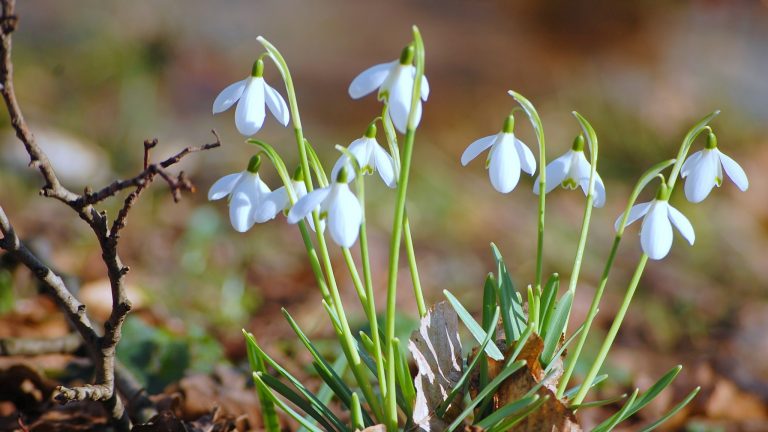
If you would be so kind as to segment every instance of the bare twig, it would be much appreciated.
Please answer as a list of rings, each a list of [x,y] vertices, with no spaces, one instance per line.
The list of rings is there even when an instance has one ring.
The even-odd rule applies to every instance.
[[[48,354],[70,354],[76,352],[83,344],[82,338],[76,333],[72,333],[62,337],[50,339],[14,338],[0,339],[0,356],[32,356]]]
[[[195,147],[186,148],[174,156],[156,164],[150,163],[150,150],[157,145],[157,139],[144,141],[144,170],[129,180],[118,180],[94,192],[88,187],[82,195],[70,191],[61,184],[47,156],[37,144],[23,116],[14,91],[11,34],[16,29],[15,0],[0,0],[2,11],[0,18],[0,90],[8,110],[12,126],[30,157],[30,166],[38,170],[45,181],[40,194],[65,203],[89,225],[99,243],[110,284],[112,299],[112,311],[104,326],[103,335],[99,333],[88,319],[85,306],[74,297],[61,278],[32,253],[19,239],[5,213],[0,206],[0,229],[3,235],[0,246],[33,271],[47,292],[64,312],[82,338],[95,366],[95,384],[71,389],[60,387],[56,399],[63,401],[91,399],[101,401],[109,413],[116,430],[129,430],[130,422],[120,399],[115,392],[115,350],[121,336],[122,325],[132,306],[125,292],[124,278],[130,269],[121,262],[117,249],[121,230],[125,227],[128,214],[140,195],[158,175],[168,184],[174,200],[179,201],[181,191],[193,191],[194,187],[181,171],[176,178],[165,170],[189,154],[218,147],[221,141],[215,131],[216,142]],[[94,205],[129,188],[134,188],[125,199],[123,205],[110,225],[106,212],[97,210]]]

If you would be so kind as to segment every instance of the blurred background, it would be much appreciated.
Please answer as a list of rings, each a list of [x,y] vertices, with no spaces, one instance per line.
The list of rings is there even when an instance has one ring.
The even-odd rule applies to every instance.
[[[476,311],[485,274],[494,269],[489,242],[498,244],[520,288],[533,280],[536,242],[536,202],[530,177],[524,176],[515,191],[503,196],[492,190],[481,160],[461,168],[460,152],[476,138],[497,133],[514,103],[505,91],[515,89],[534,102],[544,122],[550,160],[567,150],[579,129],[570,112],[575,109],[591,121],[600,139],[599,170],[608,190],[607,206],[595,211],[575,304],[577,315],[585,315],[614,234],[612,226],[638,176],[652,164],[674,156],[687,129],[713,109],[723,110],[712,124],[721,150],[743,164],[751,185],[743,194],[728,180],[702,204],[689,204],[678,189],[671,202],[693,222],[697,239],[691,248],[677,234],[669,257],[649,264],[607,368],[624,385],[645,387],[676,363],[685,367],[681,380],[658,411],[700,383],[705,391],[675,426],[687,430],[768,430],[768,367],[763,360],[768,352],[768,137],[768,1],[516,1],[325,2],[273,1],[39,1],[18,3],[20,26],[14,37],[16,91],[28,122],[67,186],[75,190],[134,175],[140,170],[144,138],[159,138],[154,161],[213,139],[211,128],[222,136],[222,148],[189,157],[180,164],[199,190],[174,205],[165,185],[158,181],[134,209],[120,244],[123,261],[130,265],[131,296],[139,310],[127,323],[121,354],[156,392],[191,370],[206,371],[220,361],[240,362],[245,354],[240,329],[245,327],[276,352],[292,358],[292,333],[279,312],[284,306],[314,335],[330,335],[297,230],[281,217],[241,235],[229,226],[225,202],[207,202],[206,191],[219,176],[243,170],[253,150],[235,130],[232,111],[211,116],[212,99],[227,85],[246,76],[261,50],[255,38],[262,34],[281,50],[293,73],[306,136],[330,167],[337,156],[333,146],[357,139],[380,109],[374,95],[355,102],[346,94],[350,81],[366,67],[395,59],[409,41],[411,24],[419,25],[426,44],[426,71],[432,88],[417,137],[408,205],[422,279],[429,303],[438,302],[447,288]],[[0,116],[0,202],[21,235],[45,252],[56,268],[80,280],[80,295],[97,317],[108,313],[108,288],[97,245],[84,225],[66,207],[36,194],[42,183],[14,137],[6,115]],[[545,272],[569,277],[583,210],[583,194],[557,189],[547,197]],[[370,181],[368,210],[375,283],[383,295],[393,193],[376,181]],[[637,225],[629,228],[611,276],[592,346],[608,326],[640,254]],[[32,279],[4,273],[0,279],[3,314],[14,314],[35,295]],[[289,166],[298,162],[291,132],[269,117],[258,137],[280,149]],[[409,332],[416,314],[407,269],[403,266],[400,296],[403,333]],[[535,149],[531,127],[519,116],[516,134]],[[285,96],[276,68],[268,63],[264,78]],[[345,280],[346,305],[360,317],[352,287]],[[274,189],[280,181],[270,166],[261,174]],[[142,363],[147,345],[159,359]],[[118,201],[106,206],[114,214]]]

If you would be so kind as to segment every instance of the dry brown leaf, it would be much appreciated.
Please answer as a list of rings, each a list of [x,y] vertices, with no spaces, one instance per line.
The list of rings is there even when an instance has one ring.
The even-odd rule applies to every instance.
[[[447,302],[440,302],[432,307],[421,320],[419,329],[414,331],[409,341],[408,347],[418,366],[418,373],[415,379],[415,385],[417,394],[413,417],[415,424],[423,431],[443,431],[451,420],[459,411],[459,403],[453,402],[445,416],[445,420],[435,415],[435,410],[446,398],[461,377],[463,361],[461,346],[458,333],[458,318],[456,313]]]
[[[582,430],[573,414],[554,394],[559,377],[562,373],[562,359],[556,359],[560,362],[554,366],[554,371],[546,380],[544,384],[536,393],[541,397],[550,397],[542,406],[519,423],[512,430],[522,432],[536,432],[540,431],[555,432],[578,432]],[[532,334],[526,342],[518,356],[518,360],[525,360],[527,364],[504,381],[498,388],[493,397],[493,409],[497,410],[524,397],[532,388],[546,378],[539,360],[544,345],[542,339],[537,334]],[[488,366],[489,379],[496,377],[501,371],[505,362],[489,359]],[[475,398],[479,390],[477,387],[479,379],[477,372],[472,375],[470,394]],[[507,349],[505,357],[509,357],[515,349],[514,344]],[[477,356],[477,348],[472,354]]]

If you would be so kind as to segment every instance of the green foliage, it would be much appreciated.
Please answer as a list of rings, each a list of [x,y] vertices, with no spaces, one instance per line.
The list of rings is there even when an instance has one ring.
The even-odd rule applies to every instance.
[[[186,335],[179,335],[161,327],[147,325],[139,317],[128,316],[122,330],[122,342],[117,349],[117,356],[150,393],[160,392],[169,384],[182,378],[186,371],[205,373],[210,373],[215,365],[221,363],[224,358],[222,349],[217,340],[198,327],[191,327]]]

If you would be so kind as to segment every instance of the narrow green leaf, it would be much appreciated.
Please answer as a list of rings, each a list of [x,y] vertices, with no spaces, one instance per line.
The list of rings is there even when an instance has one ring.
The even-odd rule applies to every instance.
[[[342,426],[343,431],[343,423],[310,391],[302,383],[268,355],[255,343],[255,339],[251,334],[250,338],[253,342],[252,348],[255,350],[257,356],[274,368],[277,372],[289,381],[311,404],[317,411],[326,417],[335,424]],[[274,389],[280,391],[275,387],[271,385],[273,377],[264,374],[263,379]],[[305,410],[306,413],[312,415],[310,411]],[[262,370],[258,372],[264,372],[264,368]]]
[[[362,419],[362,410],[359,399],[356,393],[353,393],[352,396],[351,419],[351,426],[353,430],[364,430],[365,426]]]
[[[486,278],[484,285],[482,315],[482,328],[486,329],[490,328],[492,317],[497,308],[496,282],[492,273],[489,273]]]
[[[345,425],[340,422],[332,426],[320,411],[317,405],[310,403],[277,379],[265,373],[260,373],[261,378],[265,384],[285,398],[311,417],[327,430],[331,430],[346,431]],[[327,407],[322,406],[322,408],[328,411]]]
[[[572,405],[568,408],[575,410],[585,408],[589,408],[598,407],[615,403],[621,400],[626,398],[628,396],[626,393],[612,398],[601,400],[588,402],[576,405]]]
[[[320,428],[307,421],[298,413],[285,403],[274,395],[269,388],[263,381],[261,377],[262,372],[254,372],[253,375],[256,386],[264,392],[270,400],[298,422],[305,428],[312,432],[323,432]]]
[[[573,299],[573,291],[567,291],[560,299],[555,307],[555,310],[547,328],[544,340],[544,347],[541,356],[542,363],[547,366],[552,360],[561,336],[566,331],[565,327],[570,312]]]
[[[583,384],[579,384],[568,390],[564,393],[564,398],[570,398],[577,394]],[[590,387],[591,388],[595,387],[600,383],[608,378],[608,374],[603,374],[597,376],[593,381]]]
[[[479,344],[486,338],[486,333],[483,329],[474,319],[458,300],[449,291],[446,290],[442,291],[457,313],[459,317]],[[487,344],[485,350],[485,352],[493,359],[499,361],[503,360],[504,356],[495,344]]]
[[[620,417],[619,422],[626,420],[628,418],[646,406],[654,399],[667,387],[671,384],[682,369],[682,365],[677,365],[660,378],[660,379],[640,396],[634,403],[630,410],[621,417]]]
[[[448,427],[446,431],[450,432],[456,429],[472,412],[475,407],[488,396],[493,393],[500,384],[515,372],[524,366],[526,362],[521,360],[513,363],[504,369],[484,388],[480,391],[476,398],[469,403],[465,409]]]
[[[279,419],[275,410],[274,404],[268,396],[262,392],[261,388],[257,387],[257,393],[261,407],[262,416],[265,429],[269,432],[280,432],[280,427]],[[252,334],[242,329],[246,340],[247,355],[252,372],[266,372],[266,368],[263,361],[258,354],[257,345],[255,338]]]
[[[521,412],[511,416],[495,425],[491,428],[486,431],[488,432],[502,432],[509,431],[513,426],[521,421],[541,407],[546,402],[549,400],[550,396],[548,394],[547,396],[540,398],[528,406]]]
[[[321,387],[316,394],[319,401],[327,407],[335,393],[334,391],[327,382],[323,381]],[[332,369],[342,374],[344,370],[347,366],[347,361],[345,355],[339,355],[332,365]],[[308,415],[303,418],[308,421],[314,424],[314,420]],[[302,426],[297,432],[308,432]]]
[[[610,432],[616,425],[622,421],[622,417],[625,418],[624,416],[632,410],[632,407],[638,395],[639,389],[635,389],[630,397],[620,411],[610,417],[602,423],[597,426],[592,432]]]
[[[559,273],[553,273],[545,284],[542,294],[541,300],[540,321],[540,328],[547,329],[548,324],[555,310],[557,294],[559,289]],[[545,333],[540,336],[544,337]]]
[[[457,397],[458,394],[464,390],[465,385],[468,381],[471,374],[476,366],[481,363],[486,363],[484,356],[480,354],[484,352],[485,348],[491,340],[495,332],[495,323],[498,320],[500,312],[500,308],[496,307],[492,320],[490,321],[491,325],[487,327],[486,336],[480,345],[477,354],[467,368],[465,369],[460,378],[451,390],[444,402],[439,405],[436,411],[437,415],[441,417],[443,416],[453,400]]]
[[[665,422],[676,414],[682,409],[697,395],[701,388],[698,387],[692,391],[684,400],[674,407],[658,420],[642,429],[640,432],[649,432],[653,430]]]
[[[573,334],[569,336],[555,354],[554,353],[553,360],[554,360],[563,355],[563,353],[576,337],[584,328],[584,322]],[[551,361],[544,369],[544,373],[547,374],[556,363],[555,361]]]
[[[395,369],[398,385],[396,389],[399,406],[408,419],[412,417],[412,410],[415,405],[415,400],[416,392],[406,356],[403,350],[401,350],[401,344],[399,339],[395,338],[393,342],[395,349],[396,356],[395,363]]]
[[[285,318],[301,342],[310,353],[314,359],[313,366],[323,381],[332,389],[334,393],[347,408],[350,408],[352,391],[341,378],[330,364],[319,352],[315,346],[301,329],[285,308],[283,308],[282,312]],[[364,416],[369,425],[375,424],[364,411]]]
[[[497,295],[501,309],[502,322],[504,327],[505,337],[508,342],[513,341],[518,339],[525,325],[520,323],[525,322],[524,315],[520,314],[522,319],[518,319],[518,313],[517,308],[522,302],[519,297],[519,293],[516,292],[510,278],[500,252],[495,244],[491,242],[491,247],[497,267],[497,277],[496,281]],[[520,305],[520,313],[523,309]]]
[[[537,394],[525,397],[510,403],[493,412],[492,414],[475,423],[475,425],[482,429],[487,429],[508,417],[527,407],[531,404],[537,401],[541,397]]]
[[[345,390],[343,396],[348,402],[352,392],[335,372],[328,361],[321,355],[313,343],[309,339],[285,308],[283,308],[282,312],[285,318],[299,339],[312,356],[317,363],[317,367],[322,368],[327,374],[334,381],[333,385],[329,383],[332,388],[341,388]],[[342,397],[337,392],[337,396]]]

